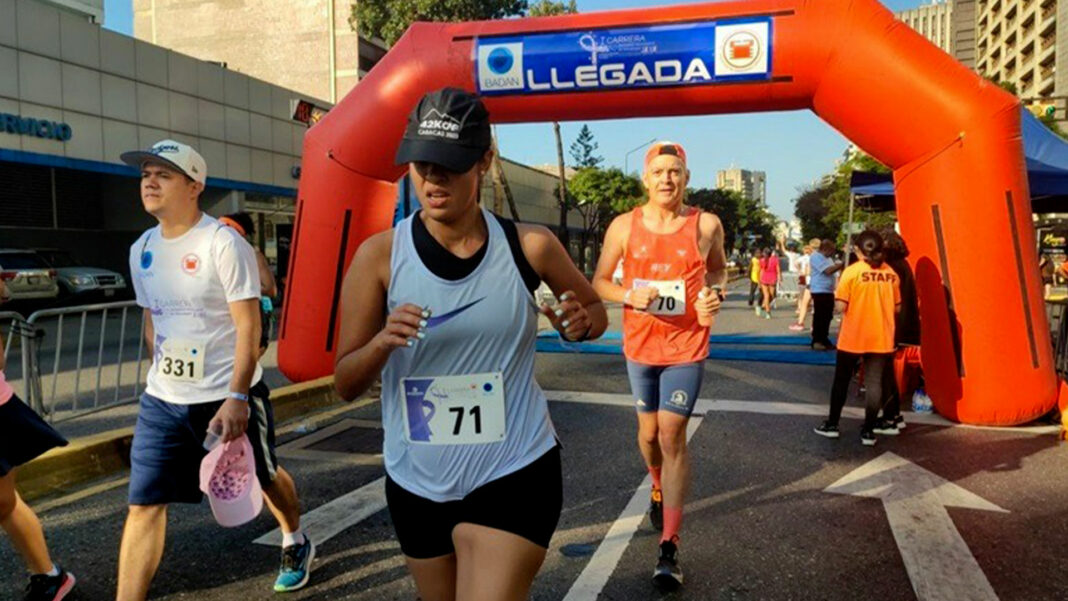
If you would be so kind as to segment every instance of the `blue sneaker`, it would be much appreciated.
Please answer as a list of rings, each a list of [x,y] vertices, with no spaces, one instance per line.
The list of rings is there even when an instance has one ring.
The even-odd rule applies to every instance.
[[[307,584],[310,576],[310,567],[315,555],[315,548],[309,537],[305,533],[303,545],[291,545],[283,548],[281,566],[274,587],[275,592],[289,592],[299,590]]]

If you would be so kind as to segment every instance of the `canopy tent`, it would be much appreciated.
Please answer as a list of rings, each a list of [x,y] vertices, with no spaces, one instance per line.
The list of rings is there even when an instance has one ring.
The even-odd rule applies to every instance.
[[[1025,159],[1032,202],[1032,211],[1037,213],[1064,212],[1068,207],[1068,143],[1050,130],[1025,108],[1021,107],[1021,126]],[[866,172],[853,172],[851,180],[851,191],[857,198],[857,206],[874,211],[894,210],[894,187],[891,175]]]

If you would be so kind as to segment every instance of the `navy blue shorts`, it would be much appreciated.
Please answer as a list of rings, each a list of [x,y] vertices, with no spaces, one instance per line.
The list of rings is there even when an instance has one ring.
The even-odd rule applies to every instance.
[[[703,362],[690,363],[667,366],[653,366],[627,360],[627,369],[636,408],[639,413],[655,412],[659,410],[668,411],[686,417],[691,416],[701,386],[703,375]]]
[[[0,406],[0,477],[5,476],[16,467],[26,463],[53,448],[67,445],[69,442],[16,396],[12,396],[7,402]]]
[[[142,395],[131,450],[131,469],[129,491],[129,505],[154,505],[174,503],[200,503],[203,495],[199,487],[200,464],[207,451],[202,447],[208,425],[224,401],[219,401],[189,405],[169,403],[146,393]],[[267,487],[275,478],[277,467],[273,413],[269,400],[269,388],[261,381],[249,390],[250,414],[247,431],[255,459],[258,479],[263,487]]]

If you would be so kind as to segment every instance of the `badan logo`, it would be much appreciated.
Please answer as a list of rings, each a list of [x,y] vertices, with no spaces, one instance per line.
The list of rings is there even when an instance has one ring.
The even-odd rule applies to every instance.
[[[181,267],[184,272],[190,275],[194,275],[199,271],[200,265],[200,258],[194,253],[189,253],[182,258],[181,263]]]
[[[435,109],[432,109],[425,114],[421,118],[418,131],[418,135],[423,136],[431,136],[442,137],[450,139],[458,139],[461,123],[456,119]]]
[[[478,46],[478,75],[480,88],[487,91],[506,90],[522,90],[524,86],[523,65],[523,43],[518,41],[513,43],[486,44]]]

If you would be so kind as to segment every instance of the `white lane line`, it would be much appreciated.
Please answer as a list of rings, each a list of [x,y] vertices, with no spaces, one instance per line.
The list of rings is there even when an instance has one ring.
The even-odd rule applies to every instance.
[[[380,511],[386,507],[385,488],[385,477],[381,477],[357,489],[339,497],[301,516],[301,529],[318,545],[325,542],[338,534]],[[281,531],[276,528],[252,542],[258,544],[272,546],[281,546]]]
[[[651,477],[647,475],[617,519],[613,524],[582,572],[574,583],[565,597],[563,601],[595,601],[615,570],[635,532],[643,520],[648,507],[651,484]],[[687,430],[687,440],[690,440],[703,419],[698,416],[690,419]]]
[[[766,401],[749,401],[706,399],[698,399],[693,415],[701,415],[711,412],[737,412],[776,415],[790,415],[826,417],[828,406],[819,404]],[[933,413],[918,413],[903,411],[907,423],[971,429],[1000,431],[1008,433],[1047,434],[1058,433],[1061,426],[1024,426],[1006,427],[969,425],[953,422]],[[580,403],[632,407],[634,402],[630,394],[622,394],[545,390],[546,397],[551,401]],[[842,417],[852,419],[864,420],[864,409],[859,407],[844,407]]]

